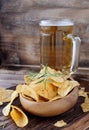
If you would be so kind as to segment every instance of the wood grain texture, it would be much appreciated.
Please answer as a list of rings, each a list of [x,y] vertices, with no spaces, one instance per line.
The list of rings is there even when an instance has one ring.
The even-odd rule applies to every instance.
[[[76,35],[80,36],[81,40],[82,40],[80,52],[80,66],[85,66],[89,67],[89,1],[87,0],[70,0],[72,1],[66,0],[50,0],[29,0],[8,0],[1,0],[0,3],[0,44],[1,52],[3,55],[3,59],[1,59],[4,64],[9,64],[7,63],[14,64],[39,64],[40,62],[40,48],[39,29],[39,22],[41,19],[56,18],[68,18],[73,20],[75,24],[74,33]]]
[[[89,1],[87,0],[70,0],[72,1],[66,0],[62,0],[58,1],[60,0],[54,0],[56,1],[52,0],[51,1],[49,0],[44,0],[46,1],[42,0],[29,0],[31,1],[27,0],[13,0],[15,1],[9,0],[10,1],[6,0],[2,0],[0,1],[2,6],[1,7],[1,12],[25,12],[32,8],[45,8],[43,7],[50,8],[64,8],[62,7],[69,8],[82,8],[84,9],[89,8]]]
[[[87,114],[87,115],[81,118],[80,120],[76,121],[74,122],[76,123],[71,124],[70,127],[61,129],[64,130],[85,130],[89,128],[89,114]],[[82,127],[81,125],[82,123]]]

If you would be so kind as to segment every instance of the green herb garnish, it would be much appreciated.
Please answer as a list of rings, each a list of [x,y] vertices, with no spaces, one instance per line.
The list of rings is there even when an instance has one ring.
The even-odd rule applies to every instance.
[[[31,71],[29,73],[30,76],[28,77],[32,80],[39,74]]]
[[[32,81],[36,79],[39,79],[39,81],[34,84],[37,84],[43,82],[44,82],[44,89],[46,89],[46,85],[47,81],[52,82],[50,81],[52,80],[49,81],[48,77],[49,78],[51,76],[55,77],[59,77],[65,75],[69,74],[67,73],[58,71],[60,72],[57,72],[57,71],[54,73],[50,73],[46,64],[44,72],[34,73],[35,72],[30,72],[30,76],[29,76]]]

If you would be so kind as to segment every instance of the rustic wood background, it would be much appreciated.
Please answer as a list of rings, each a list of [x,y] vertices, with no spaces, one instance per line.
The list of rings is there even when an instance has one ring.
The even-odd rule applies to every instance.
[[[41,19],[52,18],[68,18],[72,19],[75,23],[75,31],[74,31],[76,35],[80,36],[81,40],[82,40],[80,52],[80,62],[79,66],[89,67],[89,0],[0,0],[0,63],[2,66],[6,64],[12,64],[31,65],[39,65],[40,54],[39,33],[39,26],[38,24]]]

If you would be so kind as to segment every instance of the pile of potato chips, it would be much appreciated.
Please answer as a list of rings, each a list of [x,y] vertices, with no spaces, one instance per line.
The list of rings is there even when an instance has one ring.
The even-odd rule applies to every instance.
[[[40,102],[51,101],[63,98],[64,97],[70,93],[74,87],[79,86],[79,83],[77,81],[73,80],[70,79],[70,75],[71,75],[70,73],[66,73],[59,71],[57,71],[48,67],[44,67],[39,73],[35,74],[29,73],[31,74],[27,75],[24,76],[25,84],[21,85],[18,85],[16,88],[16,90],[17,92],[22,94],[22,96],[30,100],[35,100],[33,101]]]

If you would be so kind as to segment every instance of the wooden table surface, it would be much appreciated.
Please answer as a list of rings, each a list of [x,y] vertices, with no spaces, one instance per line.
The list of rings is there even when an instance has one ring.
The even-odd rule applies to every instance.
[[[83,97],[79,97],[77,102],[75,106],[73,108],[66,112],[60,115],[52,117],[40,117],[29,114],[31,113],[25,112],[27,115],[29,119],[29,122],[27,126],[23,128],[21,128],[17,127],[10,117],[4,117],[2,114],[2,110],[3,106],[0,106],[0,130],[89,130],[89,112],[83,113],[85,112],[82,112],[80,105],[84,100],[84,98]],[[23,76],[26,71],[24,70],[13,71],[9,70],[9,71],[0,69],[0,86],[2,87],[14,89],[16,85],[23,82]],[[74,75],[74,78],[78,81],[79,81],[81,87],[85,87],[86,91],[89,91],[89,70],[84,69],[83,71],[80,71]],[[60,120],[63,120],[67,122],[69,124],[65,127],[59,128],[54,126],[54,122],[55,123]],[[18,98],[14,103],[16,105],[20,107],[21,109],[21,105]]]

